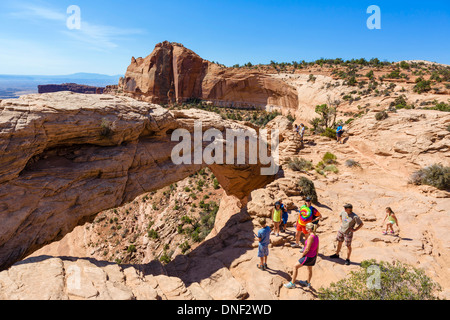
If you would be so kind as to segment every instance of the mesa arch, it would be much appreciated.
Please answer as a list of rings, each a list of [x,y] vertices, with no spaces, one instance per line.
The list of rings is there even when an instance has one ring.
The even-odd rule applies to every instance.
[[[130,98],[105,95],[89,95],[60,92],[49,94],[23,96],[19,99],[0,101],[0,270],[6,269],[46,245],[59,240],[78,226],[93,221],[98,213],[126,204],[142,194],[157,190],[187,177],[207,165],[173,165],[171,158],[171,150],[177,143],[171,141],[171,132],[179,127],[193,132],[195,119],[201,119],[205,128],[215,128],[223,132],[228,128],[249,129],[244,125],[222,119],[219,115],[195,110],[177,111],[171,112],[159,106],[137,101]],[[273,180],[274,176],[261,176],[259,165],[215,165],[209,166],[226,192],[244,201],[253,189],[262,187]]]

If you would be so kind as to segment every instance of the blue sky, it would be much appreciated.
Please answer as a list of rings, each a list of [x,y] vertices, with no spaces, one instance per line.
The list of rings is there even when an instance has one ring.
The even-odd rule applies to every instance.
[[[156,44],[165,40],[182,43],[206,59],[219,62],[228,66],[250,62],[254,64],[275,61],[310,61],[321,58],[377,58],[390,61],[421,59],[450,64],[450,1],[378,1],[275,1],[257,0],[203,1],[135,0],[131,2],[112,0],[87,1],[83,0],[28,0],[22,1],[0,0],[0,74],[19,74],[52,75],[82,72],[102,73],[111,75],[124,74],[132,56],[144,57],[151,53]],[[81,10],[81,30],[69,30],[66,25],[67,9],[71,5],[77,5]],[[381,8],[381,30],[368,30],[366,23],[370,15],[366,11],[371,4]]]

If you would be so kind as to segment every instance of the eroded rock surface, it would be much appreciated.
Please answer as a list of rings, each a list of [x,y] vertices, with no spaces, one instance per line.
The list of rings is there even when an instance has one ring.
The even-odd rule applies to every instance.
[[[159,104],[180,103],[195,99],[206,101],[222,106],[269,108],[274,107],[287,112],[290,108],[294,112],[298,106],[298,97],[297,90],[292,86],[283,82],[282,80],[254,70],[245,70],[223,67],[203,59],[192,51],[177,43],[164,42],[157,45],[152,53],[145,58],[133,58],[124,78],[119,82],[119,87],[125,93],[135,98]]]

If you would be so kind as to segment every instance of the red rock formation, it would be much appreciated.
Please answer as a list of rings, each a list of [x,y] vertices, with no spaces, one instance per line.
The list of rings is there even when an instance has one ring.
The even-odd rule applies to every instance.
[[[181,103],[193,99],[199,99],[205,101],[210,101],[217,105],[239,107],[256,107],[260,108],[275,107],[282,109],[298,109],[298,94],[295,88],[269,75],[248,69],[225,68],[205,60],[192,51],[177,43],[164,42],[157,45],[152,53],[145,58],[132,59],[131,64],[128,68],[124,79],[120,81],[119,88],[132,97],[154,103],[165,104],[174,102]]]

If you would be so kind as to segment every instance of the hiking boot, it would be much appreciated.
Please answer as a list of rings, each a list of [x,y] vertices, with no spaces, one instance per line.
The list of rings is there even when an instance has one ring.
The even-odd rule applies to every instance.
[[[333,254],[333,255],[329,257],[332,259],[339,259],[339,255],[337,254]]]
[[[284,287],[288,289],[292,289],[296,288],[296,285],[294,283],[290,282],[289,283],[284,285]]]
[[[350,265],[350,260],[348,259],[346,259],[345,264],[345,265],[349,266],[347,265]]]
[[[307,288],[311,288],[311,283],[308,283],[308,281],[299,281],[300,285]]]

